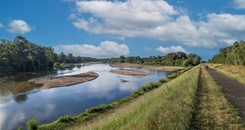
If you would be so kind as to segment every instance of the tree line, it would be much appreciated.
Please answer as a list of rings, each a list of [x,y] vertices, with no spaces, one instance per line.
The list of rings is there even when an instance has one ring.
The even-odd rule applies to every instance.
[[[177,52],[175,53],[168,53],[167,55],[163,56],[154,56],[146,57],[142,58],[138,56],[128,56],[130,57],[120,56],[119,58],[115,58],[107,59],[106,62],[109,63],[132,63],[139,64],[154,65],[158,65],[175,66],[193,66],[198,65],[201,61],[201,57],[195,54],[188,54],[181,52]]]
[[[32,72],[45,71],[52,70],[54,66],[55,65],[59,66],[60,64],[65,63],[76,63],[93,60],[97,60],[96,59],[87,57],[79,57],[81,56],[76,57],[71,54],[66,55],[63,53],[58,54],[53,51],[55,50],[51,47],[48,47],[37,45],[28,41],[25,37],[19,36],[17,36],[13,41],[5,40],[4,39],[0,40],[0,71],[4,71],[9,72],[7,71],[24,72]]]
[[[214,63],[226,64],[239,65],[245,65],[245,42],[243,41],[239,41],[241,42],[236,42],[232,44],[234,45],[224,48],[220,49],[220,50],[219,54],[215,55],[210,61],[209,59],[209,62]]]

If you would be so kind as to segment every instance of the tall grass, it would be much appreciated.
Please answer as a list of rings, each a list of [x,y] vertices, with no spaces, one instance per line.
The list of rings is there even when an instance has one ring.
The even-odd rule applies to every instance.
[[[245,66],[233,65],[217,64],[208,64],[209,66],[210,67],[217,70],[217,71],[222,73],[228,77],[232,78],[238,81],[243,84],[245,84]]]
[[[233,107],[226,99],[221,89],[215,82],[212,78],[204,68],[201,69],[200,83],[199,90],[197,95],[199,95],[198,100],[198,104],[196,105],[196,109],[197,109],[192,123],[192,127],[190,128],[197,130],[214,130],[218,129],[223,130],[238,130],[245,129],[244,125],[236,110]]]
[[[90,121],[74,127],[68,129],[82,129],[86,130],[91,129],[107,130],[124,129],[145,130],[156,129],[177,130],[181,130],[188,129],[192,115],[194,104],[195,96],[199,78],[199,68],[195,67],[171,81],[162,85],[162,86],[149,92],[144,95],[137,98],[129,103],[122,106],[116,109],[105,114],[99,116]]]

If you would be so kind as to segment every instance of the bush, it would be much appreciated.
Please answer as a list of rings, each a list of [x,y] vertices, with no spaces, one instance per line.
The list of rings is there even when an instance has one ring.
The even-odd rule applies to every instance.
[[[28,120],[27,124],[26,122],[27,126],[27,129],[30,130],[37,130],[38,128],[38,121],[34,119],[30,119],[32,120]]]
[[[93,107],[89,109],[86,110],[86,113],[94,113],[104,111],[104,110],[112,108],[112,105],[108,105],[102,104],[104,105],[101,105],[97,107]]]
[[[170,74],[167,78],[169,79],[173,79],[178,76],[177,75],[176,73],[175,73]]]
[[[58,122],[63,123],[70,123],[74,121],[75,120],[71,117],[66,115],[64,116],[59,118],[58,121]]]

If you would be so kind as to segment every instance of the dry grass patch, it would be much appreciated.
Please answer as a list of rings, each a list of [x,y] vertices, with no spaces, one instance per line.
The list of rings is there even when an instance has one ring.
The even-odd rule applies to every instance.
[[[245,84],[245,66],[233,65],[217,64],[208,64],[209,66],[210,67],[217,70],[217,71],[222,73],[228,77],[229,77],[238,81],[243,84]]]
[[[234,107],[228,102],[220,88],[204,68],[202,68],[201,71],[200,84],[201,82],[198,94],[198,103],[196,107],[197,109],[196,114],[193,121],[192,129],[205,130],[219,129],[232,130],[238,130],[245,129],[244,124],[238,114],[238,113]]]

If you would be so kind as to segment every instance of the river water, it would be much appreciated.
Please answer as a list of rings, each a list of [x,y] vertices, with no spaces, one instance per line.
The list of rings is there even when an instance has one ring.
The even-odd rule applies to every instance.
[[[60,87],[49,89],[42,90],[36,85],[30,84],[26,81],[32,77],[26,76],[16,76],[10,77],[0,78],[0,130],[10,130],[15,129],[19,127],[25,128],[26,121],[33,118],[38,120],[40,124],[49,123],[64,115],[76,115],[84,111],[88,108],[104,104],[110,103],[117,100],[125,97],[129,95],[134,91],[140,88],[149,82],[155,82],[162,78],[166,78],[168,74],[167,72],[153,70],[149,70],[140,68],[122,68],[112,67],[106,64],[92,64],[79,68],[75,68],[68,70],[61,70],[57,71],[57,76],[64,75],[72,75],[81,73],[91,71],[98,73],[99,77],[97,79],[87,82],[66,87]],[[148,76],[129,76],[117,74],[109,73],[113,69],[131,69],[144,71],[152,74]],[[121,80],[125,80],[129,82],[121,82]]]

